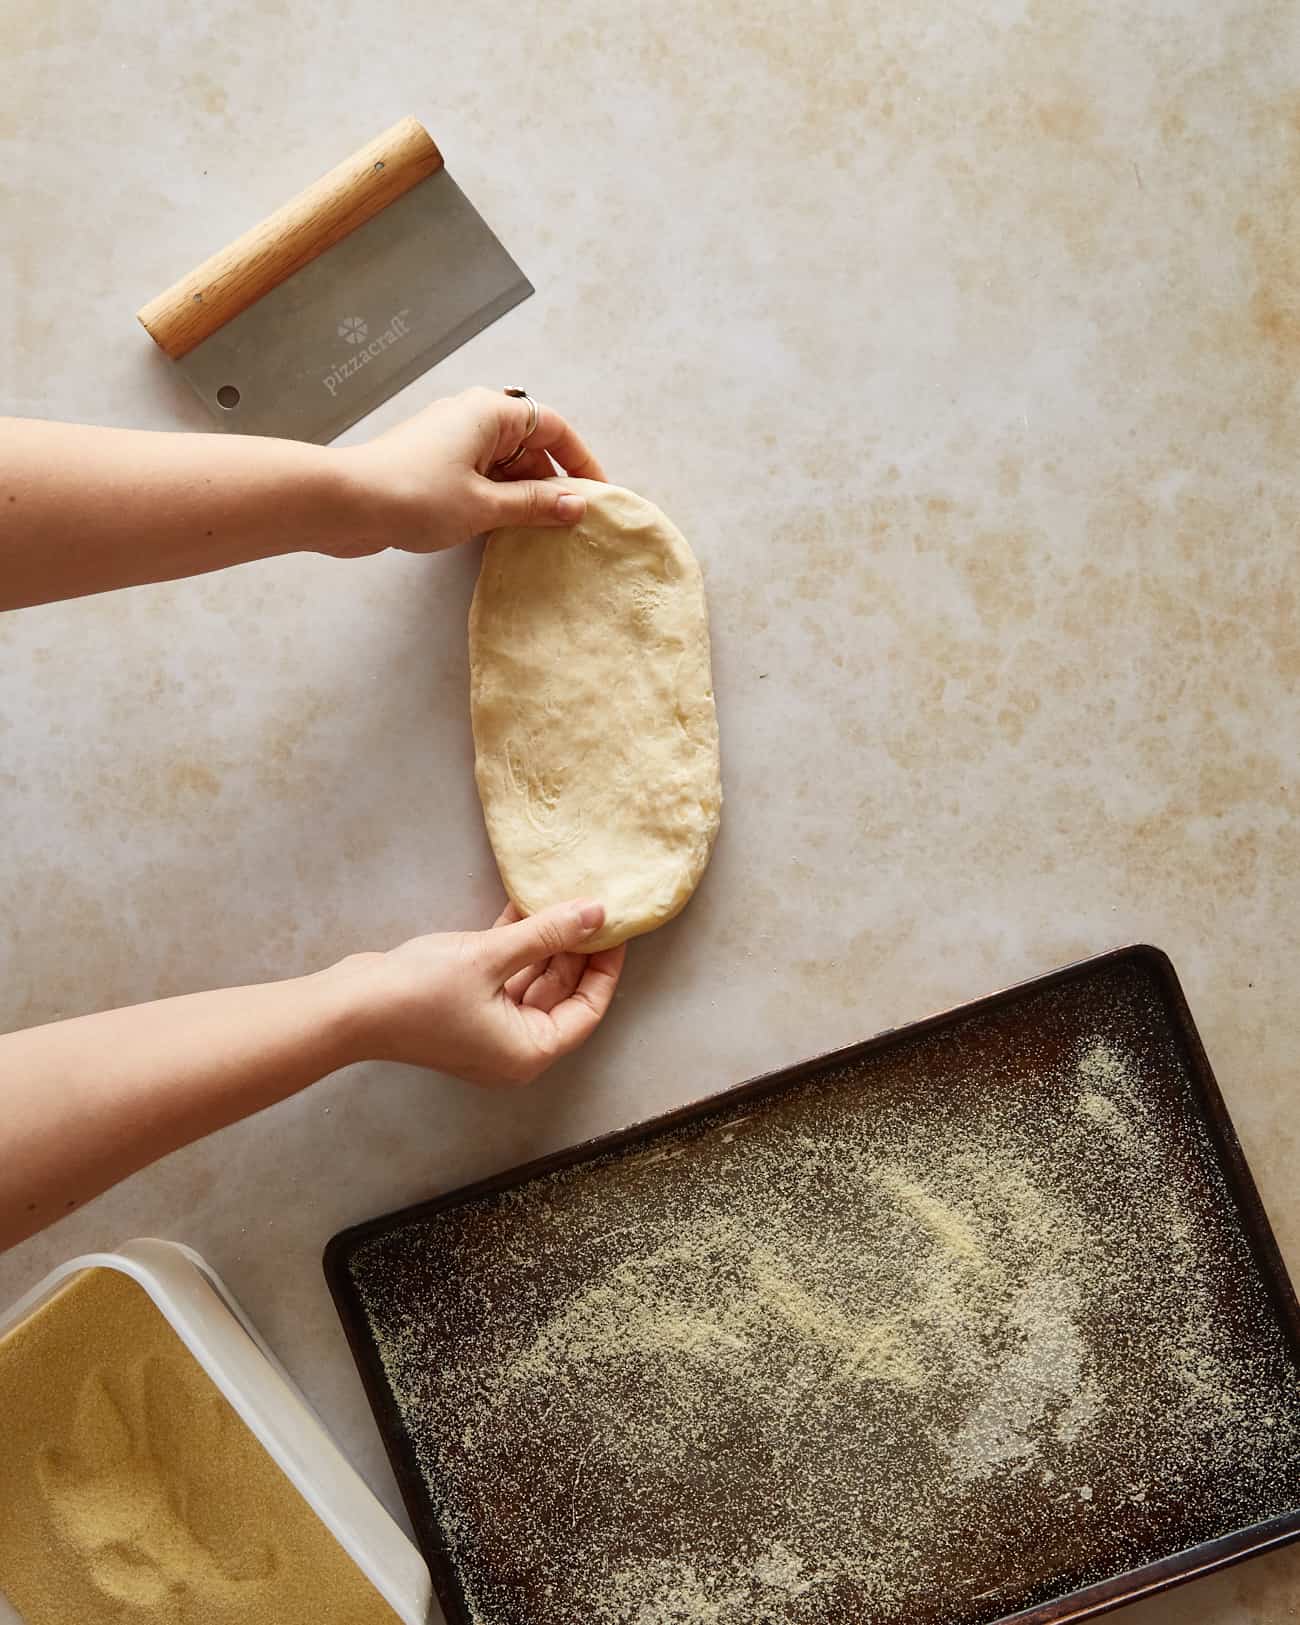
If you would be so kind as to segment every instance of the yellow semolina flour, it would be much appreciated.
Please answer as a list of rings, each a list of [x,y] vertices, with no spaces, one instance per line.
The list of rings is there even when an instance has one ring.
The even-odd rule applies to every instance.
[[[84,1271],[0,1342],[0,1588],[29,1625],[368,1625],[397,1625],[398,1618],[245,1425],[138,1283],[115,1269]]]

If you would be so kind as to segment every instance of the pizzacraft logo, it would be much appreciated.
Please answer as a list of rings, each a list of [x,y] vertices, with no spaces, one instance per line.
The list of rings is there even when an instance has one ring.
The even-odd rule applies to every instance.
[[[375,338],[369,338],[370,324],[364,316],[350,315],[338,320],[336,336],[353,349],[353,353],[343,358],[321,377],[321,381],[332,397],[337,396],[340,386],[376,357],[410,335],[411,331],[406,319],[409,314],[409,307],[396,312],[383,330]]]

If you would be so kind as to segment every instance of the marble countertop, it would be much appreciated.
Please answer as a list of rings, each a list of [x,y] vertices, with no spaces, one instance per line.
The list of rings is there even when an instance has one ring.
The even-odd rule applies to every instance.
[[[360,1067],[167,1160],[0,1259],[0,1303],[66,1256],[147,1232],[189,1241],[217,1267],[389,1506],[398,1499],[320,1273],[324,1241],[357,1220],[1120,942],[1152,940],[1174,957],[1292,1271],[1300,1272],[1297,1130],[1300,737],[1296,447],[1300,421],[1300,36],[1272,0],[1085,7],[1016,0],[947,6],[599,4],[426,8],[405,0],[342,0],[310,17],[280,0],[217,0],[204,8],[19,0],[6,29],[0,276],[5,411],[157,428],[205,426],[199,409],[132,319],[140,302],[399,115],[423,118],[457,179],[536,282],[538,294],[351,432],[363,435],[468,382],[521,383],[573,415],[617,479],[660,502],[693,541],[709,582],[727,802],[715,861],[688,912],[634,949],[614,1014],[587,1050],[531,1092],[495,1095],[392,1065]],[[486,923],[500,898],[471,779],[464,621],[476,557],[289,559],[0,619],[0,1019],[10,1027],[209,985],[286,975],[429,928]],[[1292,1549],[1131,1610],[1131,1624],[1278,1625],[1298,1617],[1300,1550]]]

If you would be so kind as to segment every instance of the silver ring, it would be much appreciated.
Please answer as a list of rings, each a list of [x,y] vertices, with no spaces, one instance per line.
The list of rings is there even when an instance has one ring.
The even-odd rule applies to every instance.
[[[511,467],[523,457],[527,449],[527,441],[536,430],[539,419],[539,409],[537,404],[524,389],[508,386],[503,391],[509,397],[523,400],[528,404],[529,414],[527,426],[521,440],[513,452],[507,456],[494,462],[491,466],[490,472],[503,471]]]

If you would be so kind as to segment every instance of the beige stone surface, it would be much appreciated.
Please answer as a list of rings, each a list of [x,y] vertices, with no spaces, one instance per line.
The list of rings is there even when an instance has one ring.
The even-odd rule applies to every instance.
[[[199,411],[132,321],[141,301],[399,114],[422,116],[466,189],[537,282],[538,295],[374,416],[367,429],[468,382],[521,383],[574,415],[617,480],[657,501],[690,536],[708,579],[728,818],[691,910],[633,949],[615,1013],[589,1049],[530,1093],[496,1097],[394,1066],[360,1068],[171,1159],[0,1260],[0,1301],[68,1254],[148,1231],[190,1241],[221,1271],[390,1505],[397,1498],[319,1273],[320,1247],[343,1224],[1119,942],[1150,939],[1173,954],[1292,1269],[1300,1270],[1297,1128],[1300,735],[1296,453],[1300,426],[1300,39],[1290,7],[1263,0],[1074,6],[1047,0],[642,6],[563,0],[543,8],[348,0],[309,13],[278,0],[160,6],[13,0],[0,99],[0,317],[7,410],[152,427],[200,426]],[[464,621],[476,558],[292,560],[0,619],[0,1018],[11,1026],[200,986],[291,973],[429,926],[486,922],[500,901],[471,778]],[[1279,1625],[1300,1617],[1300,1554],[1292,1550],[1132,1609],[1132,1625]]]

